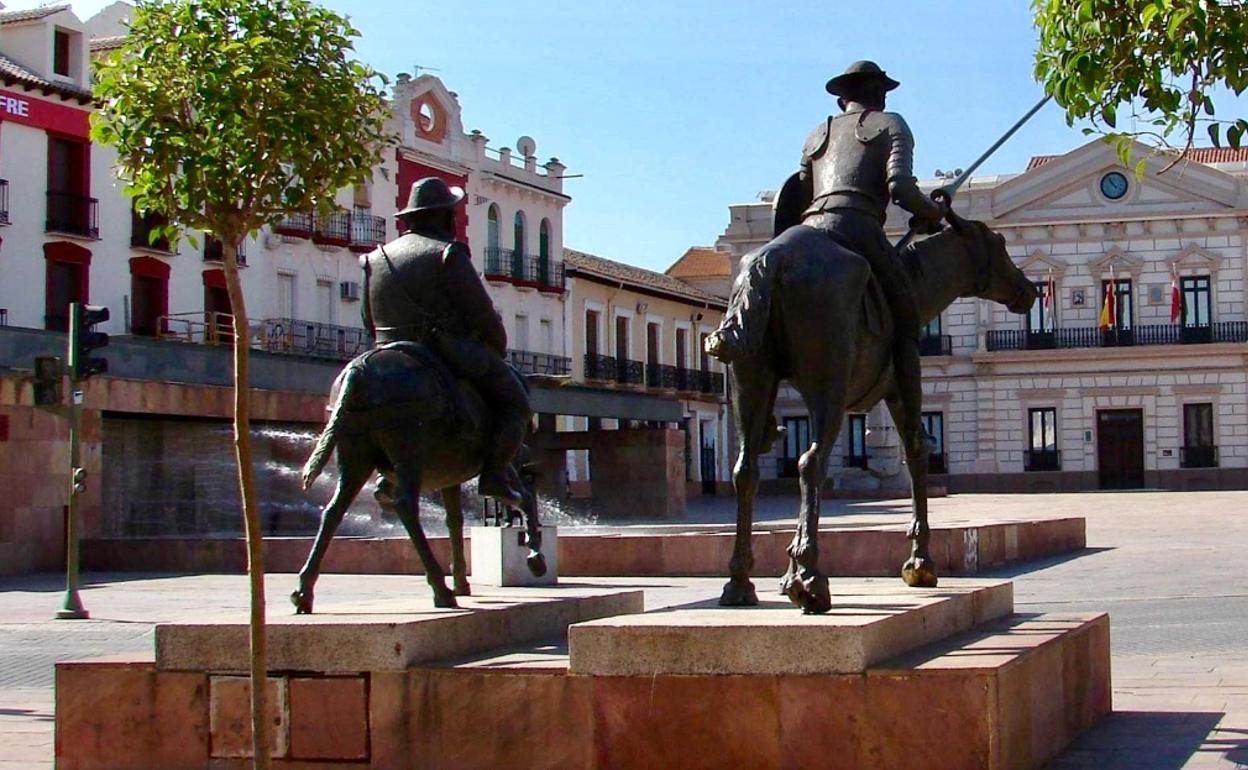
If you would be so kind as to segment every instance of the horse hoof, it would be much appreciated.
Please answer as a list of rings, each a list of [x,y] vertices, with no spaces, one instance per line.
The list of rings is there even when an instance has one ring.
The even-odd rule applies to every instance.
[[[748,580],[741,581],[731,580],[724,587],[719,602],[719,606],[755,606],[759,603],[754,585]]]
[[[547,571],[547,565],[543,554],[539,552],[533,552],[525,559],[529,570],[534,577],[542,577],[546,575]]]
[[[312,614],[313,608],[313,596],[311,592],[305,592],[297,590],[290,595],[291,601],[294,606],[297,615],[304,614]]]
[[[938,583],[938,576],[930,560],[919,558],[911,558],[903,564],[901,576],[904,582],[910,587],[923,588],[936,588]]]
[[[781,589],[782,593],[788,597],[793,604],[801,608],[804,614],[825,614],[831,610],[832,604],[827,578],[816,573],[808,572],[803,575],[787,575],[782,582]]]
[[[453,593],[456,596],[471,596],[471,590],[470,585],[466,580],[461,582],[457,581],[454,586]]]

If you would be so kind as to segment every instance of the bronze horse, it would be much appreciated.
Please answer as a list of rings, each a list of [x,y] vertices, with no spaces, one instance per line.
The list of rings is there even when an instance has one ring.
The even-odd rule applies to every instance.
[[[312,613],[315,584],[325,552],[351,503],[376,471],[384,476],[376,497],[383,508],[398,515],[417,551],[437,607],[457,607],[455,596],[470,595],[463,545],[462,483],[478,475],[482,465],[483,423],[488,418],[483,401],[471,387],[454,379],[437,355],[417,343],[390,343],[359,355],[340,372],[331,389],[329,419],[302,473],[303,487],[308,490],[337,448],[338,483],[330,502],[324,507],[315,541],[300,574],[298,587],[290,596],[298,614]],[[419,494],[440,489],[447,515],[454,591],[446,587],[445,574],[427,542],[419,518]],[[546,574],[533,484],[527,483],[522,504],[529,547],[528,567],[536,575]]]
[[[744,606],[758,603],[749,575],[753,564],[751,533],[754,501],[760,481],[758,459],[775,440],[773,412],[779,382],[787,379],[799,392],[809,411],[811,444],[798,460],[801,501],[798,529],[788,551],[791,560],[780,590],[807,613],[824,613],[832,608],[827,579],[819,572],[817,539],[821,492],[826,476],[828,460],[846,411],[866,411],[884,398],[901,435],[912,480],[913,515],[907,532],[913,547],[901,573],[910,586],[935,586],[938,578],[930,553],[927,502],[928,448],[921,425],[908,425],[892,375],[892,319],[865,259],[835,243],[823,232],[800,224],[784,231],[767,247],[780,257],[771,275],[771,295],[763,353],[731,364],[731,394],[738,432],[739,454],[733,473],[738,512],[735,544],[720,605]],[[1014,313],[1028,312],[1038,292],[1008,256],[1003,237],[978,222],[964,220],[951,212],[947,217],[951,228],[910,245],[900,254],[914,286],[922,321],[929,321],[958,298],[976,297],[1003,303]]]

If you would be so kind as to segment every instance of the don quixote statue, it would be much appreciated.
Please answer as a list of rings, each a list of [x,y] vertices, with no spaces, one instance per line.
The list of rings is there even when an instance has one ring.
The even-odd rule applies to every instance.
[[[777,438],[773,411],[779,383],[786,380],[798,390],[809,412],[811,443],[799,459],[800,508],[798,529],[788,551],[790,562],[780,590],[807,613],[825,613],[833,607],[827,580],[819,568],[817,540],[821,495],[831,451],[847,411],[867,411],[883,398],[898,429],[912,482],[911,554],[900,570],[907,585],[932,588],[938,581],[930,551],[926,490],[929,446],[921,422],[922,391],[918,341],[920,328],[958,298],[975,297],[1000,302],[1016,313],[1026,313],[1036,298],[1036,289],[1007,255],[1004,239],[979,222],[964,220],[950,209],[952,188],[927,196],[920,191],[912,170],[914,139],[902,116],[885,110],[886,94],[899,85],[874,63],[863,60],[827,82],[827,91],[837,98],[841,113],[821,121],[803,147],[800,170],[788,179],[775,200],[774,239],[743,258],[722,325],[706,342],[707,353],[729,364],[739,452],[733,472],[738,514],[735,545],[720,605],[755,605],[758,600],[749,576],[753,564],[751,533],[754,500],[759,486],[759,458]],[[911,213],[911,233],[926,236],[898,250],[884,235],[886,209],[890,202]]]
[[[364,326],[375,336],[377,346],[348,363],[332,384],[327,423],[303,471],[304,488],[310,488],[336,449],[338,478],[333,496],[322,512],[320,527],[291,599],[298,613],[312,612],[314,587],[324,554],[348,508],[374,473],[381,472],[376,497],[381,507],[398,515],[418,552],[437,607],[456,607],[455,595],[469,595],[462,539],[463,522],[461,484],[479,475],[479,493],[523,512],[528,533],[530,571],[539,576],[545,572],[534,490],[519,477],[515,463],[533,419],[524,378],[506,362],[507,333],[472,263],[468,245],[455,239],[455,210],[464,201],[464,191],[432,176],[413,183],[407,207],[395,215],[408,232],[362,257]],[[453,590],[445,585],[445,574],[425,538],[419,517],[420,493],[441,490],[451,543]]]

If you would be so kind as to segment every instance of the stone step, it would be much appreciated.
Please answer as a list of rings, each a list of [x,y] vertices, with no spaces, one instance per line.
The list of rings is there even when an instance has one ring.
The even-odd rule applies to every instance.
[[[611,617],[572,625],[568,631],[571,673],[598,676],[635,676],[723,674],[856,674],[881,661],[968,630],[1013,612],[1013,586],[1011,582],[948,578],[936,589],[912,589],[896,579],[830,579],[834,609],[824,615],[803,615],[783,597],[765,596],[755,608],[722,608],[713,600],[700,605],[642,614]]]

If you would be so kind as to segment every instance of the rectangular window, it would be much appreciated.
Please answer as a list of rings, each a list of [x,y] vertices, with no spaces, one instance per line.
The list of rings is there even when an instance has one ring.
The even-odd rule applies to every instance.
[[[291,319],[296,318],[295,275],[287,273],[279,273],[277,277],[278,297],[278,313],[280,318]]]
[[[1051,307],[1045,307],[1044,296],[1047,291],[1048,280],[1034,281],[1038,298],[1032,305],[1027,315],[1027,331],[1033,333],[1052,331],[1054,327]]]
[[[1211,313],[1211,281],[1209,275],[1180,278],[1181,312],[1180,316],[1181,326],[1181,341],[1186,342],[1212,342]]]
[[[933,443],[930,447],[929,462],[929,473],[947,473],[947,463],[944,444],[943,412],[924,412],[921,417],[924,430]]]
[[[585,314],[585,347],[586,355],[595,356],[599,355],[599,337],[598,333],[599,315],[599,311],[586,309]]]
[[[688,368],[687,348],[688,340],[688,330],[683,328],[676,329],[675,344],[675,355],[676,353],[675,365],[680,368]]]
[[[317,280],[317,301],[320,321],[329,324],[336,324],[336,308],[337,302],[334,292],[334,285],[332,281]]]
[[[160,324],[159,319],[162,313],[167,282],[154,276],[132,274],[131,299],[131,334],[145,336],[158,336]]]
[[[629,338],[629,318],[625,316],[617,316],[615,320],[615,358],[621,362],[629,360],[630,343]]]
[[[809,419],[806,415],[797,417],[785,417],[783,421],[785,429],[783,452],[778,471],[778,477],[794,478],[798,476],[798,462],[802,454],[808,450],[810,445],[809,428]]]
[[[708,333],[701,333],[699,336],[699,347],[698,347],[700,367],[701,371],[710,371],[711,367],[711,359],[709,355],[706,351],[706,341],[709,335]]]
[[[865,470],[868,466],[868,460],[866,448],[866,441],[867,431],[865,414],[852,414],[847,417],[848,424],[847,453],[844,458],[844,466],[849,467],[857,467]]]
[[[1213,408],[1212,403],[1189,403],[1183,405],[1184,431],[1184,445],[1181,451],[1181,465],[1185,468],[1205,468],[1218,466],[1217,450],[1214,433]]]
[[[515,332],[513,343],[511,347],[516,350],[525,351],[530,350],[529,343],[529,324],[527,315],[523,314],[517,314],[514,316]]]
[[[1028,428],[1029,434],[1028,449],[1025,453],[1025,471],[1053,471],[1060,470],[1060,461],[1057,446],[1056,421],[1056,409],[1052,407],[1028,409]]]
[[[660,324],[651,322],[647,324],[646,363],[651,366],[657,366],[660,362]]]
[[[551,354],[556,353],[553,341],[553,325],[550,319],[541,319],[539,322],[539,330],[542,349],[540,352]]]
[[[71,53],[71,33],[58,29],[54,33],[53,58],[53,70],[54,74],[67,77],[71,75],[70,69]]]
[[[1133,302],[1132,283],[1131,279],[1115,279],[1116,313],[1116,329],[1129,330],[1133,327]],[[1101,300],[1103,306],[1105,298],[1110,289],[1110,283],[1107,279],[1102,281]]]
[[[941,316],[937,315],[921,328],[921,338],[938,337],[943,334],[943,326]]]
[[[74,302],[86,302],[87,298],[82,295],[83,276],[86,266],[80,263],[57,260],[47,260],[46,291],[45,329],[64,332],[68,330],[69,312],[69,305]]]

